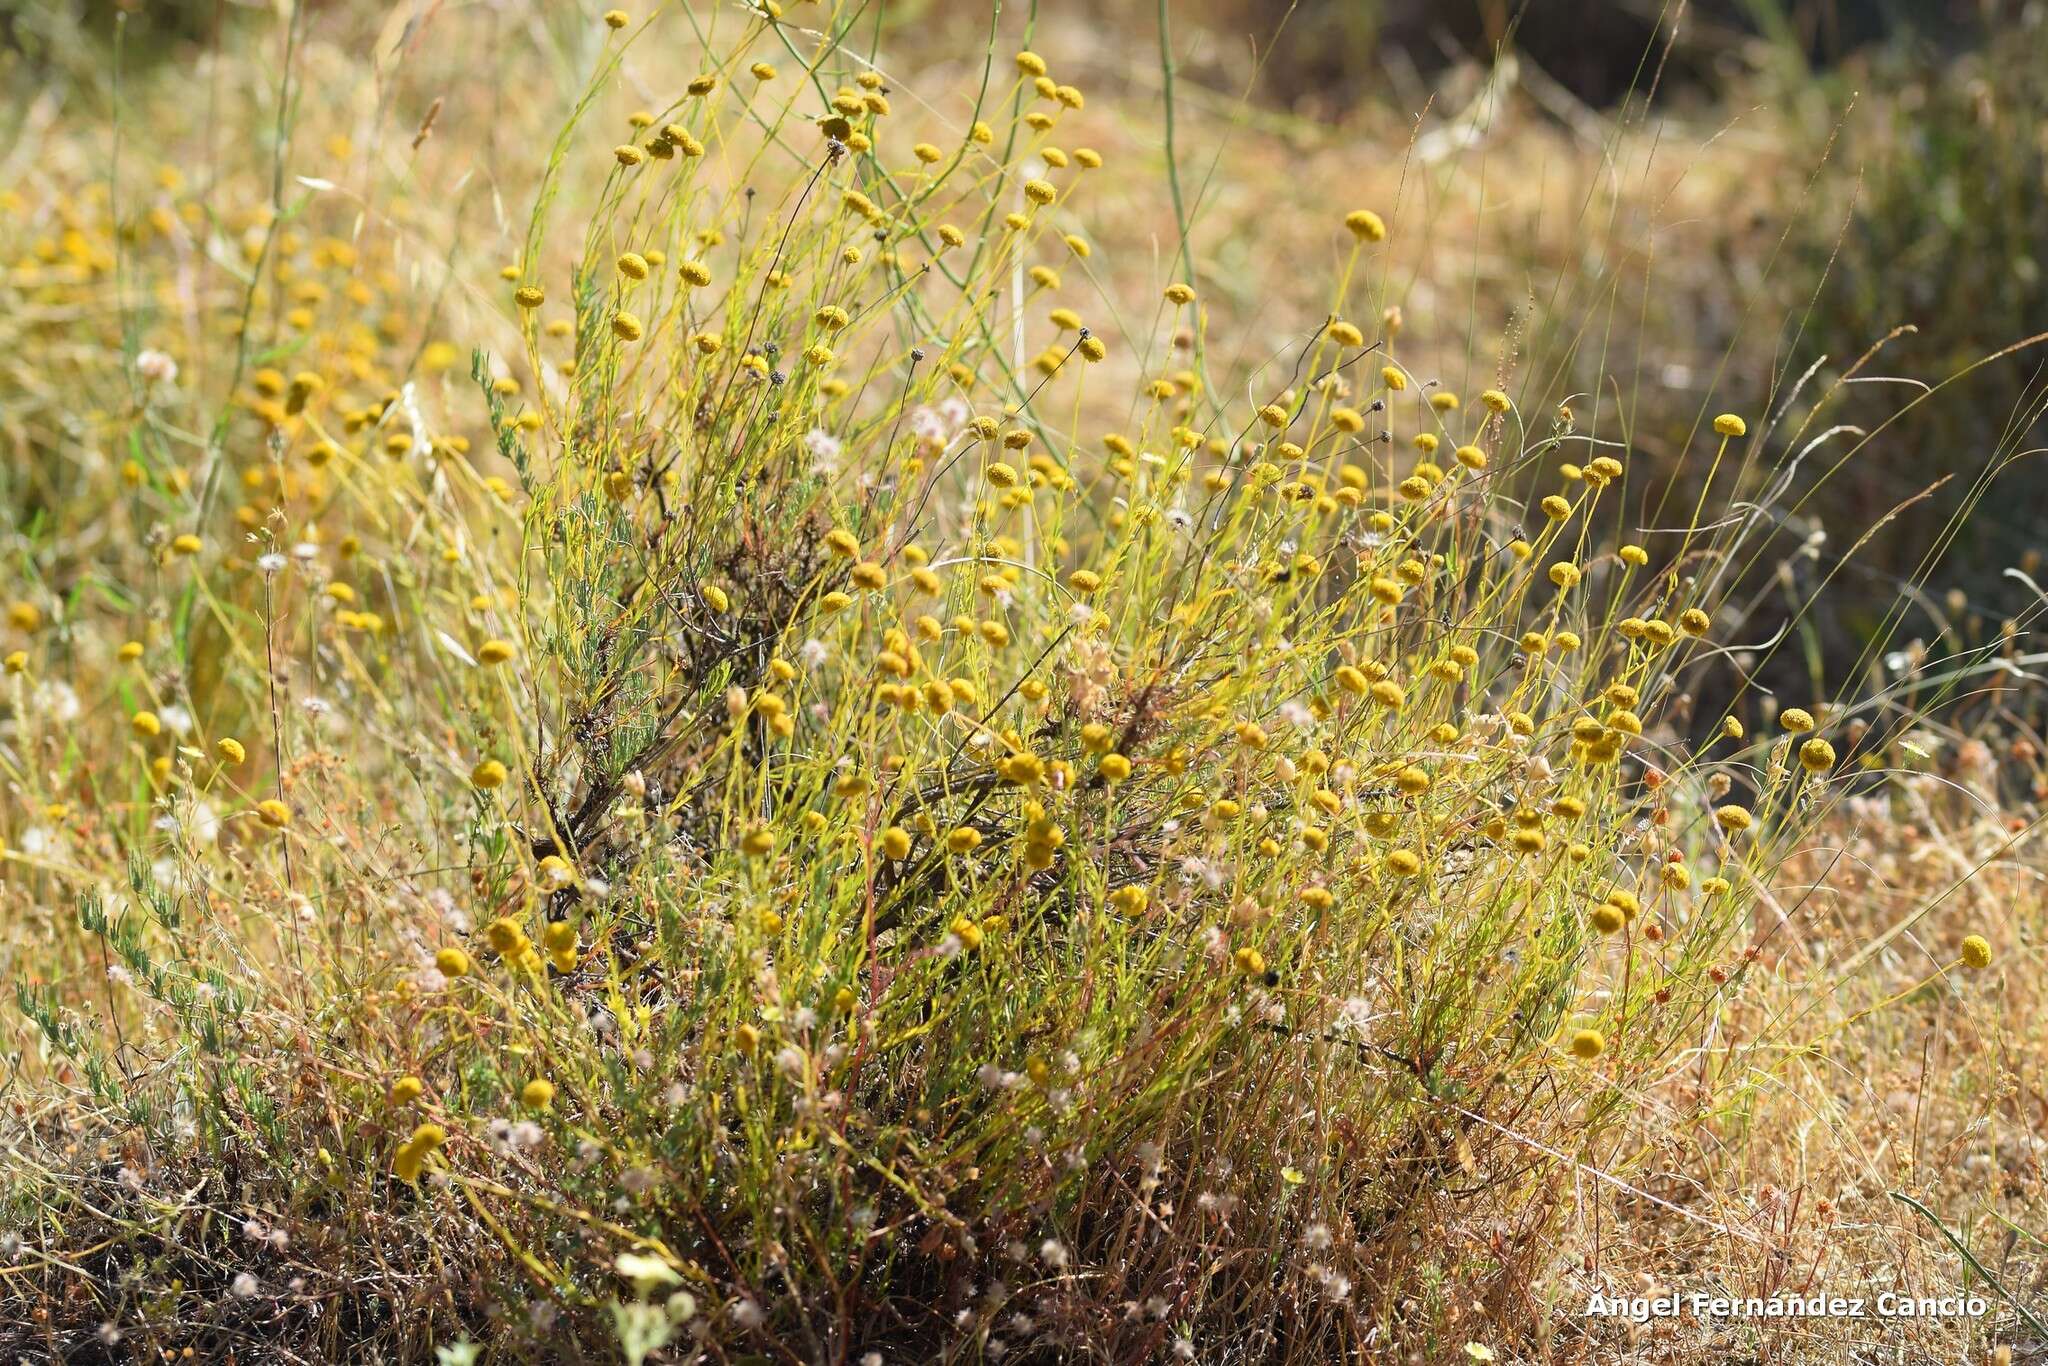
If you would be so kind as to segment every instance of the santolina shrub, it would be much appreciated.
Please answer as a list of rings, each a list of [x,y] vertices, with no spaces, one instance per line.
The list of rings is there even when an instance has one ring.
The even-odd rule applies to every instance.
[[[625,53],[666,31],[614,10],[589,90],[548,156],[523,244],[492,281],[500,323],[456,345],[401,270],[403,233],[349,231],[348,209],[280,199],[220,222],[170,173],[138,209],[85,186],[11,210],[4,247],[26,336],[78,339],[80,306],[131,288],[105,361],[53,353],[26,407],[40,453],[90,432],[120,455],[21,473],[54,528],[9,613],[10,767],[41,814],[15,818],[9,891],[38,942],[7,949],[37,1048],[9,1194],[26,1342],[398,1354],[483,1336],[515,1358],[702,1348],[726,1359],[895,1360],[1022,1351],[1329,1361],[1373,1343],[1483,1356],[1549,1296],[1550,1245],[1584,1173],[1631,1191],[1643,1119],[1680,1134],[1708,1127],[1767,1039],[1702,1046],[1745,981],[1752,914],[1864,737],[1814,706],[1695,716],[1687,683],[1733,625],[1717,599],[1790,440],[1724,414],[1698,451],[1710,493],[1681,524],[1645,520],[1625,445],[1514,378],[1462,395],[1406,362],[1391,262],[1401,217],[1332,205],[1329,310],[1262,363],[1234,364],[1188,279],[1144,301],[1093,291],[1084,207],[1114,166],[1084,142],[1086,98],[1030,50],[990,72],[961,127],[922,114],[838,42],[784,26],[770,5],[732,21],[660,106],[607,122]],[[120,375],[114,412],[62,420],[48,393],[99,386]],[[226,257],[237,269],[201,298],[178,295],[179,268]]]

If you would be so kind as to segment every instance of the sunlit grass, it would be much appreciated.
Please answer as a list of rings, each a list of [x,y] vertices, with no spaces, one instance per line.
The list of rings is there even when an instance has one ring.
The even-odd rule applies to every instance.
[[[1979,818],[1888,774],[1933,732],[1901,697],[1694,700],[1701,678],[1768,654],[1725,600],[1776,528],[1766,505],[1819,487],[1830,389],[1704,423],[1676,492],[1534,365],[1461,393],[1422,366],[1391,253],[1426,218],[1334,200],[1311,205],[1332,269],[1320,315],[1290,319],[1280,348],[1211,330],[1200,279],[1100,273],[1089,204],[1125,167],[1092,146],[1091,100],[1030,50],[995,49],[976,88],[911,93],[833,38],[730,7],[588,19],[588,84],[559,130],[507,109],[492,136],[520,146],[517,187],[414,203],[415,142],[364,153],[307,107],[277,115],[309,157],[237,155],[205,186],[172,166],[123,178],[73,157],[13,193],[0,229],[10,557],[6,967],[19,1003],[6,1277],[38,1306],[32,1341],[219,1353],[250,1339],[343,1356],[488,1340],[511,1356],[680,1350],[840,1361],[1070,1351],[1325,1361],[1392,1343],[1430,1359],[1541,1342],[1577,1310],[1558,1242],[1610,1204],[1747,1246],[1757,1229],[1669,1182],[1676,1153],[1730,1149],[1839,1040],[1948,992],[1969,1036],[1999,1026],[1950,974],[1996,969],[1995,924],[1944,916],[1921,965],[1890,986],[1777,969],[1823,844],[1869,828],[1844,802],[1922,804],[1907,843]],[[2011,846],[1977,840],[1941,884],[1946,899]],[[1936,701],[1996,667],[1969,660],[1927,684]]]

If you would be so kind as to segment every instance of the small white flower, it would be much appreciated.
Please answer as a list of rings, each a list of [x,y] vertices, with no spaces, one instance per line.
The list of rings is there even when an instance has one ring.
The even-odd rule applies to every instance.
[[[61,724],[75,721],[82,714],[82,705],[75,690],[63,680],[45,681],[35,690],[33,706],[54,721]]]
[[[146,380],[154,384],[168,384],[174,382],[179,372],[178,364],[165,352],[154,349],[145,349],[137,355],[136,366],[138,373]]]
[[[843,444],[839,439],[822,428],[812,428],[803,439],[805,448],[812,458],[815,467],[819,472],[828,473],[835,471],[843,451]]]
[[[231,1285],[232,1293],[239,1298],[247,1299],[252,1298],[258,1293],[259,1284],[254,1274],[243,1272],[236,1275]]]

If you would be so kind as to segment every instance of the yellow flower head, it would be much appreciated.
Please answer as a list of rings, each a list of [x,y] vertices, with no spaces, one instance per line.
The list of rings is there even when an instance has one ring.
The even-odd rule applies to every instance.
[[[1799,752],[1800,763],[1809,773],[1818,774],[1826,772],[1834,766],[1837,756],[1831,744],[1823,738],[1815,737],[1807,740],[1801,745]]]
[[[1345,227],[1361,242],[1381,242],[1386,237],[1386,227],[1382,218],[1370,209],[1356,209],[1345,216]]]
[[[423,1123],[414,1130],[410,1137],[400,1144],[395,1156],[394,1172],[401,1180],[412,1182],[417,1180],[428,1156],[445,1144],[447,1136],[445,1131],[439,1124]]]

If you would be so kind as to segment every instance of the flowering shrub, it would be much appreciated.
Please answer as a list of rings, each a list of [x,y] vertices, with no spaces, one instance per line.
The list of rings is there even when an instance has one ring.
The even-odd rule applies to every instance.
[[[1157,342],[1122,320],[1144,300],[1083,298],[1092,245],[1075,211],[1116,168],[1083,141],[1085,97],[1028,50],[989,74],[966,126],[903,129],[905,96],[836,42],[807,51],[767,6],[733,19],[658,107],[611,125],[601,107],[642,21],[612,11],[590,88],[533,190],[531,219],[474,337],[449,338],[402,223],[364,232],[331,196],[223,213],[170,173],[137,205],[83,183],[8,208],[13,340],[9,508],[24,549],[9,616],[10,937],[30,1089],[7,1215],[46,1345],[101,1337],[217,1354],[248,1338],[342,1355],[490,1338],[510,1354],[852,1360],[1094,1348],[1119,1361],[1223,1351],[1321,1361],[1391,1341],[1426,1352],[1506,1337],[1588,1170],[1633,1191],[1637,1108],[1698,1133],[1747,1052],[1695,1059],[1754,962],[1748,929],[1856,742],[1821,706],[1695,715],[1687,683],[1731,627],[1715,588],[1761,514],[1754,502],[1646,524],[1626,448],[1512,374],[1464,395],[1408,363],[1386,255],[1399,216],[1330,211],[1330,304],[1261,364],[1211,334],[1194,284],[1163,284]],[[1783,441],[1724,414],[1696,457],[1752,489]]]

